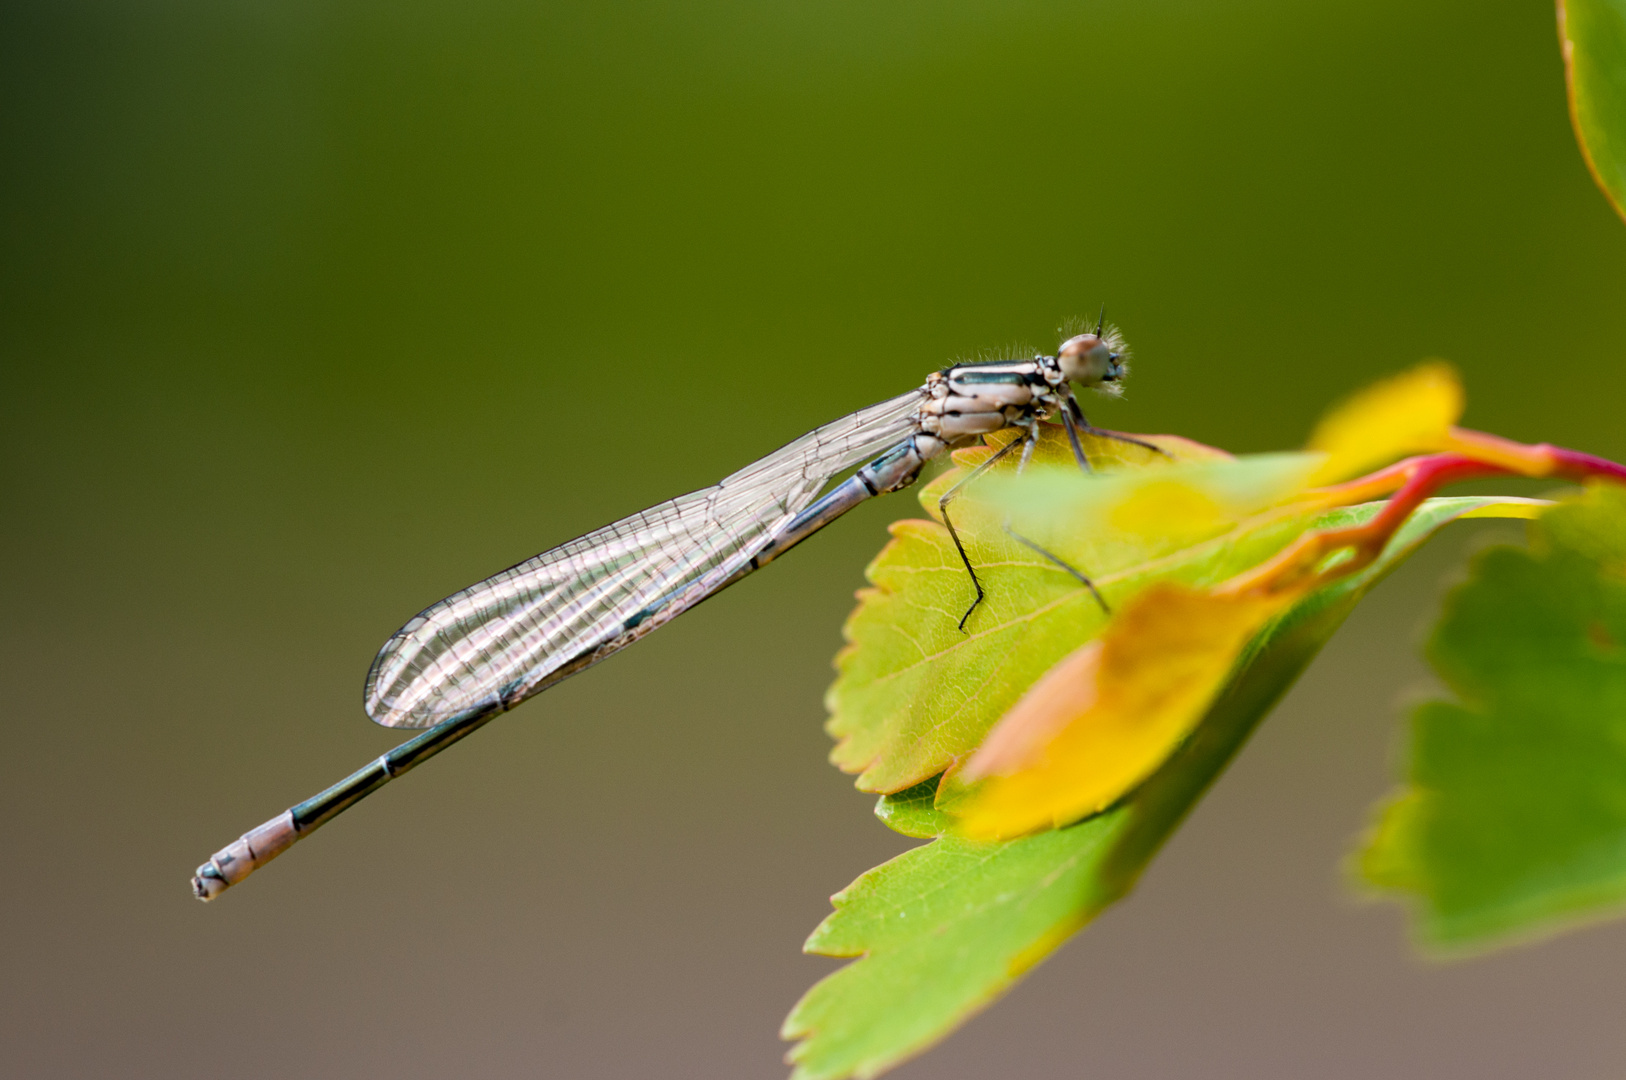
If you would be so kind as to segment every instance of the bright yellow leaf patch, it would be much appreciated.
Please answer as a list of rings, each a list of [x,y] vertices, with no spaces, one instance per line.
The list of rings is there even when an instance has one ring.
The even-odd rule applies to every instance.
[[[1103,636],[1079,649],[1045,674],[1000,722],[952,784],[979,784],[962,812],[961,829],[967,836],[989,839],[1010,837],[1068,823],[1108,807],[1150,775],[1193,729],[1223,686],[1245,644],[1291,601],[1285,597],[1227,596],[1162,582],[1137,595],[1112,621]]]
[[[1427,362],[1362,390],[1333,409],[1319,422],[1306,448],[1328,454],[1313,482],[1323,484],[1346,479],[1406,455],[1442,450],[1449,444],[1451,429],[1463,413],[1464,393],[1453,368],[1442,362]]]

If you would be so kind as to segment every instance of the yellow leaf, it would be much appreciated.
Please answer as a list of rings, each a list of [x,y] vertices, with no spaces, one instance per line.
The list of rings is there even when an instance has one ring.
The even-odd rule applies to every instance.
[[[1194,533],[1220,531],[1235,521],[1214,496],[1192,483],[1180,478],[1142,484],[1133,489],[1128,497],[1112,508],[1108,521],[1113,530],[1138,536],[1151,536],[1181,528]]]
[[[1506,496],[1497,501],[1467,512],[1461,515],[1462,519],[1484,518],[1497,519],[1518,519],[1533,520],[1540,517],[1555,504],[1549,500]]]
[[[1441,450],[1448,444],[1451,429],[1462,413],[1464,402],[1462,387],[1453,369],[1441,361],[1428,362],[1362,390],[1332,410],[1319,422],[1306,448],[1328,454],[1313,482],[1323,484],[1342,480],[1406,455]]]
[[[1163,582],[1144,590],[1115,616],[1105,633],[1056,665],[1006,714],[962,771],[944,780],[958,787],[974,784],[963,807],[960,830],[973,838],[1005,838],[1068,823],[1110,806],[1155,771],[1196,725],[1225,682],[1243,648],[1268,621],[1290,603],[1289,598],[1221,595]]]

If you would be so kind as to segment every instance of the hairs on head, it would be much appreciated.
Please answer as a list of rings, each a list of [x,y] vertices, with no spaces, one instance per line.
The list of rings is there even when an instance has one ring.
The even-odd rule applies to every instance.
[[[1003,347],[982,349],[969,358],[958,358],[952,363],[988,363],[1031,359],[1037,351],[1029,345],[1018,343]],[[1119,365],[1127,376],[1131,351],[1122,333],[1115,324],[1105,323],[1101,330],[1101,338],[1111,352],[1117,356]],[[1062,341],[1084,333],[1094,333],[1098,324],[1096,318],[1072,317],[1065,321],[1059,331]],[[1097,385],[1092,389],[1110,396],[1123,396],[1122,380]]]
[[[1119,327],[1107,321],[1101,328],[1100,337],[1109,350],[1117,356],[1119,365],[1123,370],[1124,376],[1128,375],[1132,352]],[[1066,320],[1058,331],[1062,341],[1084,333],[1096,333],[1097,319],[1074,316]],[[1110,396],[1122,396],[1125,389],[1121,379],[1113,382],[1099,384],[1092,389]]]

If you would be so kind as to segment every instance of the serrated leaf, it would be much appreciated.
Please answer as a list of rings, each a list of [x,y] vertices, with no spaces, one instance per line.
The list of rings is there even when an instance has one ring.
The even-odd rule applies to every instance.
[[[1451,594],[1428,648],[1429,659],[1458,700],[1428,702],[1412,712],[1408,787],[1389,804],[1361,859],[1360,870],[1373,886],[1415,894],[1419,933],[1429,943],[1450,947],[1483,944],[1503,936],[1548,931],[1626,903],[1626,532],[1626,490],[1601,486],[1531,523],[1531,548],[1498,547],[1477,556],[1469,580]]]
[[[953,511],[989,595],[961,633],[957,624],[974,594],[945,527],[934,521],[895,522],[891,541],[867,570],[871,583],[845,629],[849,646],[837,657],[838,677],[828,696],[833,763],[859,775],[860,789],[882,793],[903,790],[945,770],[974,750],[988,730],[1045,671],[1101,630],[1107,614],[1067,571],[1003,534],[999,525],[1009,507],[961,499]],[[1216,460],[1217,451],[1206,451],[1203,461],[1167,464],[1090,477],[1077,472],[1061,433],[1047,430],[1032,474],[1020,489],[1047,511],[1038,519],[1017,515],[1019,530],[1091,577],[1108,603],[1116,604],[1157,579],[1211,585],[1267,558],[1319,518],[1308,507],[1260,513],[1301,489],[1320,459],[1311,455],[1261,455],[1245,460]],[[1143,496],[1152,488],[1191,490],[1191,483],[1213,496],[1207,512],[1184,529],[1126,530],[1124,518],[1147,512]],[[1045,471],[1045,460],[1070,463]],[[963,454],[962,467],[981,458]]]
[[[806,1040],[789,1053],[798,1080],[852,1076],[871,1077],[939,1038],[947,1025],[988,1003],[1110,899],[1100,864],[1131,822],[1122,814],[1008,843],[981,844],[946,836],[870,871],[832,899],[837,911],[810,937],[805,950],[832,956],[869,956],[829,976],[808,994],[785,1021],[782,1037]]]
[[[791,1053],[797,1080],[874,1076],[931,1045],[1010,987],[1016,979],[1111,903],[1125,895],[1158,849],[1264,716],[1329,638],[1365,592],[1442,524],[1470,513],[1487,516],[1503,503],[1494,499],[1437,499],[1426,502],[1398,532],[1379,561],[1305,597],[1266,629],[1190,738],[1127,800],[1082,824],[1001,843],[979,844],[950,835],[911,851],[863,876],[837,898],[837,909],[808,940],[807,951],[862,958],[824,979],[805,995],[785,1023],[784,1037],[803,1040]],[[882,799],[877,814],[911,836],[942,832],[945,817],[930,805],[930,782]],[[1335,510],[1326,524],[1350,524],[1369,518],[1375,506]],[[1521,515],[1527,508],[1515,499],[1512,510]]]
[[[1626,0],[1559,0],[1558,9],[1560,43],[1565,61],[1571,116],[1580,146],[1593,176],[1618,213],[1626,219]]]

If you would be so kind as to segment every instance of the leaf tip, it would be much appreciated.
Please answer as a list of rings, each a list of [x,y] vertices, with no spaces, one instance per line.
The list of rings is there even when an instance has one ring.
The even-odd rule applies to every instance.
[[[1306,449],[1328,455],[1311,482],[1323,484],[1353,476],[1369,468],[1408,454],[1435,450],[1445,446],[1451,429],[1460,417],[1465,404],[1463,388],[1454,367],[1442,360],[1430,360],[1362,389],[1329,411],[1313,431]]]

